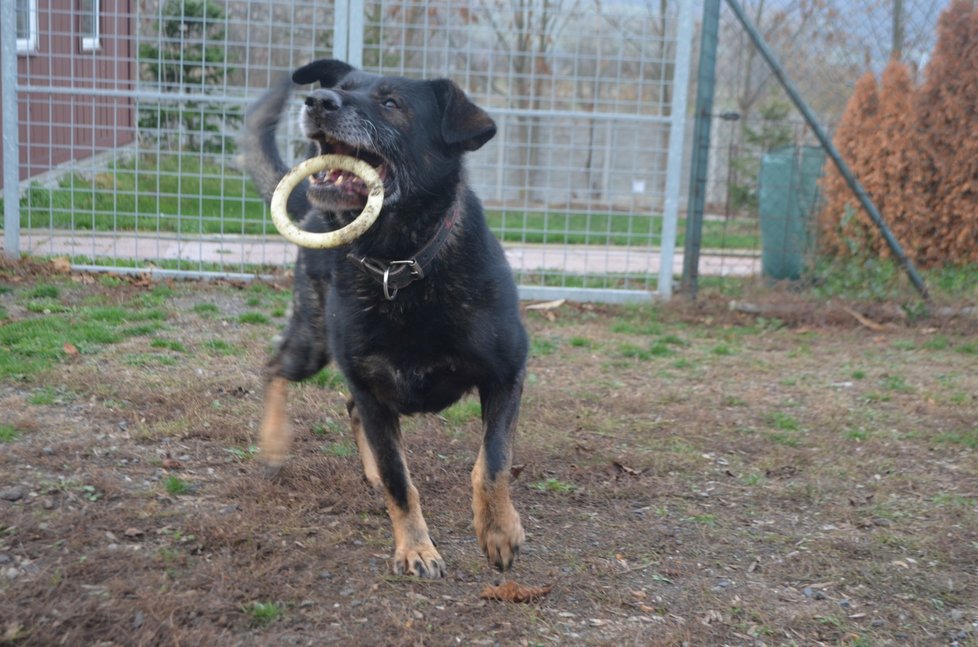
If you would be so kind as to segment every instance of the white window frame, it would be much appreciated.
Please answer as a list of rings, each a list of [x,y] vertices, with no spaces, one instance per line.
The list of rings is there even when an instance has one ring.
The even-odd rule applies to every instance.
[[[101,45],[100,38],[101,35],[100,30],[101,13],[100,8],[100,0],[89,0],[92,4],[92,20],[93,32],[81,34],[81,51],[95,51],[99,49]]]
[[[24,55],[34,53],[38,51],[38,11],[37,0],[25,0],[28,7],[28,34],[26,38],[18,37],[16,43],[17,53]]]

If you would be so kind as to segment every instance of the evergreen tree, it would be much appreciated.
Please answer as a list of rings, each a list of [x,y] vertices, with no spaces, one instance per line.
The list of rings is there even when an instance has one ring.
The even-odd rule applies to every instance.
[[[828,160],[822,183],[824,206],[819,215],[819,245],[823,251],[832,255],[855,255],[876,250],[875,240],[872,234],[873,225],[833,163]],[[874,173],[872,151],[877,149],[877,122],[879,110],[879,100],[876,80],[872,73],[866,73],[857,82],[834,134],[834,144],[852,171],[870,194],[878,179]]]
[[[978,120],[978,6],[971,0],[956,0],[942,14],[939,22],[937,44],[925,71],[925,80],[915,104],[916,139],[922,166],[917,175],[917,189],[927,191],[931,198],[915,215],[915,224],[923,239],[918,254],[923,265],[978,262]]]

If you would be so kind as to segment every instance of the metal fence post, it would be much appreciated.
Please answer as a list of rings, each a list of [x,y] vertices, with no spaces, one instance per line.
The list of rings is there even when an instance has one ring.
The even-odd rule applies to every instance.
[[[695,297],[698,286],[698,269],[707,183],[715,77],[716,58],[719,24],[720,0],[705,0],[704,5],[697,82],[697,91],[692,151],[684,251],[684,263],[681,289],[691,297]]]
[[[20,252],[19,154],[17,84],[18,80],[17,73],[16,2],[2,2],[0,6],[0,81],[2,89],[2,103],[3,121],[2,126],[3,148],[4,244],[5,254],[11,258],[19,258]]]
[[[663,298],[671,297],[673,290],[673,263],[677,230],[677,224],[682,176],[683,155],[691,52],[691,45],[693,38],[693,12],[692,3],[680,1],[677,26],[675,62],[670,112],[671,120],[667,161],[667,168],[658,282],[658,295]]]
[[[334,5],[334,34],[333,57],[346,62],[354,67],[362,68],[364,40],[365,10],[363,0],[337,0]]]

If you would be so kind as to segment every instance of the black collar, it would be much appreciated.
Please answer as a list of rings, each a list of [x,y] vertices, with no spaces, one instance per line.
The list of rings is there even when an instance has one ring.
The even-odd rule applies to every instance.
[[[347,259],[382,286],[385,298],[392,301],[399,290],[424,277],[431,263],[447,241],[452,229],[457,222],[460,214],[460,208],[457,203],[445,218],[432,238],[411,258],[404,260],[392,260],[380,259],[348,253]]]

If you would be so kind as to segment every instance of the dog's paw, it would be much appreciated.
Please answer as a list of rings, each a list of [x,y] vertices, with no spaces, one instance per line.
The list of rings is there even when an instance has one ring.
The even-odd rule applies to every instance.
[[[263,476],[266,480],[275,481],[281,479],[283,468],[283,464],[274,464],[266,462],[262,466],[262,472]]]
[[[525,533],[518,514],[513,506],[509,505],[507,510],[491,519],[477,515],[475,519],[476,534],[480,546],[491,565],[500,571],[506,571],[512,568],[513,563],[516,558],[525,539]]]
[[[437,579],[445,577],[447,572],[444,561],[429,539],[428,544],[398,548],[395,552],[392,565],[394,573],[400,575],[410,575],[428,579]]]

